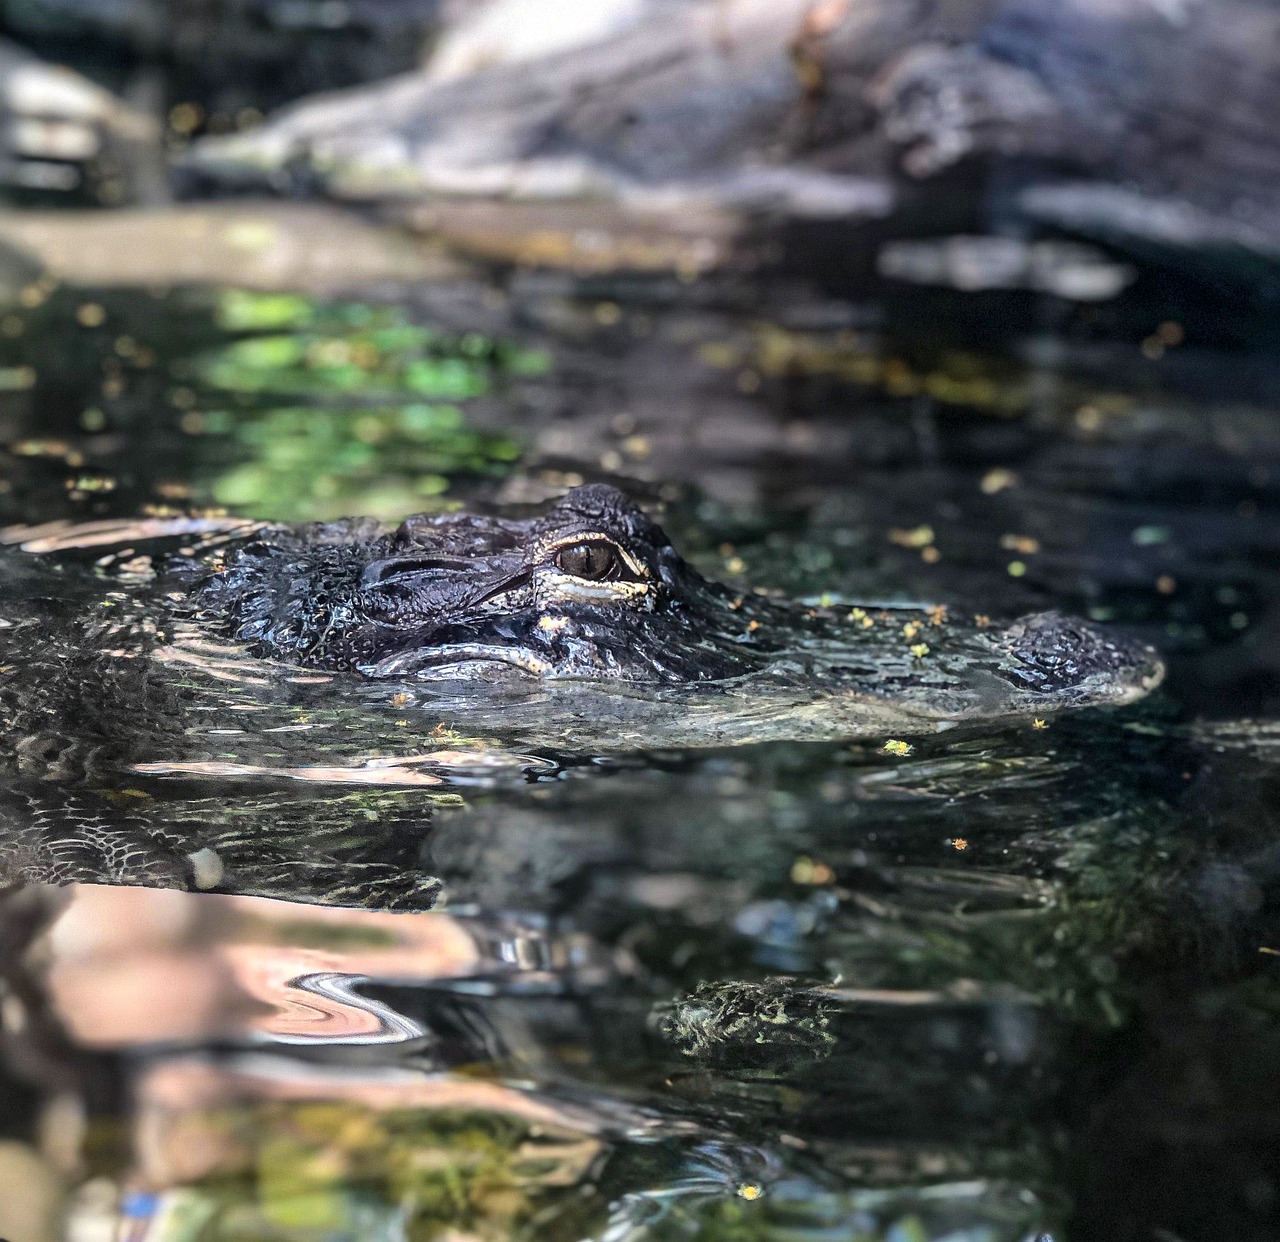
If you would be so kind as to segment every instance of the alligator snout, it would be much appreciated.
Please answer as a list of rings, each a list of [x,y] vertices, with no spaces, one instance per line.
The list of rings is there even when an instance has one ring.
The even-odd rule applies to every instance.
[[[1003,674],[1031,691],[1074,701],[1106,702],[1119,705],[1137,700],[1157,686],[1163,679],[1165,667],[1155,650],[1145,644],[1095,628],[1080,620],[1054,611],[1023,617],[1009,625],[998,642],[1010,662]]]

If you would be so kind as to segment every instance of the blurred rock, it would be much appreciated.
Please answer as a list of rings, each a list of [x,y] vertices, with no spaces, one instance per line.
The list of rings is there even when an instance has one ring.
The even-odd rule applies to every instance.
[[[545,3],[497,0],[462,6],[426,69],[381,84],[289,107],[255,132],[200,142],[187,166],[217,187],[261,185],[361,199],[475,198],[654,204],[676,214],[690,200],[756,216],[821,216],[855,222],[898,213],[892,226],[917,235],[956,223],[1062,227],[1132,246],[1136,240],[1180,251],[1228,244],[1271,259],[1280,256],[1280,139],[1273,123],[1280,87],[1280,10],[1262,0],[1154,4],[1153,0],[961,0],[945,6],[842,0],[613,0],[605,6],[561,5],[575,20],[550,21]],[[1021,279],[1045,288],[1037,257]]]
[[[594,0],[586,5],[579,0],[463,0],[445,12],[447,26],[432,55],[427,72],[437,82],[463,77],[480,70],[526,62],[599,42],[632,29],[646,14],[649,0]]]
[[[208,283],[259,289],[294,289],[323,295],[375,284],[393,284],[458,277],[464,268],[402,231],[372,226],[336,209],[320,205],[227,203],[214,205],[111,211],[0,211],[0,305],[8,285],[30,283],[20,251],[37,257],[55,279],[79,285],[140,287]],[[12,263],[16,277],[5,277]]]
[[[22,1143],[10,1141],[0,1141],[0,1218],[0,1236],[8,1242],[52,1242],[57,1236],[57,1218],[61,1200],[61,1188],[56,1177],[45,1161],[30,1147]]]
[[[115,203],[154,196],[159,177],[159,126],[155,121],[68,68],[45,62],[12,43],[0,39],[0,190],[75,195],[83,200]]]
[[[1103,301],[1117,296],[1137,275],[1132,267],[1115,262],[1097,248],[1078,243],[1045,240],[1032,243],[1012,238],[977,236],[956,236],[937,240],[887,242],[877,256],[877,269],[882,276],[918,284],[945,286],[967,291],[990,289],[1024,289],[1048,293],[1074,301]]]
[[[809,0],[722,6],[679,0],[641,0],[631,5],[612,4],[601,20],[560,32],[568,46],[540,36],[545,19],[539,6],[508,2],[490,7],[442,39],[439,63],[382,85],[301,105],[254,133],[201,143],[190,165],[223,183],[262,180],[283,187],[300,174],[338,195],[356,197],[470,196],[527,199],[605,199],[678,211],[684,203],[765,203],[786,209],[794,199],[818,214],[883,214],[893,200],[878,182],[821,167],[792,168],[776,146],[801,95],[789,47],[804,18]]]
[[[8,0],[3,13],[7,27],[27,37],[92,35],[155,44],[166,38],[185,42],[198,28],[206,33],[214,26],[239,33],[242,39],[251,38],[254,26],[261,35],[269,30],[307,29],[330,30],[357,27],[400,25],[414,20],[422,25],[434,19],[438,6],[435,0],[217,0],[212,4],[175,5],[163,0]]]

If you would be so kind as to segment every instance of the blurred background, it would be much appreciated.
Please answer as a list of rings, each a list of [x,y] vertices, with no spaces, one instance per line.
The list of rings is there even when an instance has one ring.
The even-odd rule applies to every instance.
[[[206,650],[183,658],[184,691],[223,730],[261,723],[241,772],[31,774],[21,697],[0,700],[8,744],[0,793],[0,1237],[13,1241],[503,1239],[1253,1242],[1280,1236],[1280,1094],[1275,1083],[1280,797],[1280,5],[1260,0],[0,0],[0,535],[38,555],[70,554],[67,574],[0,551],[0,634],[39,614],[55,654],[3,647],[0,674],[33,684],[79,656],[58,629],[147,551],[147,520],[192,514],[292,521],[533,505],[582,482],[612,481],[648,506],[709,577],[808,600],[931,602],[997,616],[1058,607],[1156,643],[1171,667],[1165,690],[1136,712],[882,748],[878,743],[569,753],[554,737],[488,736],[457,710],[322,697]],[[235,861],[230,870],[114,887],[111,866],[83,861],[65,888],[59,833],[87,820],[145,855]],[[163,759],[164,735],[91,691],[62,704],[65,730],[137,731]],[[377,781],[339,767],[393,760]]]

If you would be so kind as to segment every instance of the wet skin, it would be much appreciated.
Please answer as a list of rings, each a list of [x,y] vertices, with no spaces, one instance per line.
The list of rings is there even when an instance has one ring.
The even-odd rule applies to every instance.
[[[1127,704],[1158,682],[1162,668],[1151,650],[1053,613],[998,625],[938,608],[816,608],[767,600],[703,580],[646,515],[611,487],[577,488],[540,516],[521,521],[462,515],[411,519],[390,534],[368,520],[294,529],[241,522],[72,527],[20,532],[27,550],[7,554],[2,580],[12,593],[0,608],[0,884],[80,880],[199,888],[222,877],[236,891],[349,904],[420,908],[432,902],[439,883],[424,871],[418,845],[430,803],[396,792],[454,780],[469,760],[499,757],[518,771],[574,756],[799,740],[889,738],[1034,718],[1065,708]],[[133,793],[140,779],[235,780],[236,796],[170,801]],[[306,792],[281,792],[286,777]]]
[[[1152,649],[1057,613],[1035,614],[1001,625],[935,608],[814,608],[778,603],[707,581],[683,561],[661,529],[617,489],[598,485],[575,488],[540,516],[518,521],[464,514],[411,517],[389,535],[367,520],[299,528],[266,528],[207,562],[190,591],[199,625],[236,638],[258,656],[306,667],[400,681],[590,683],[638,694],[678,687],[721,687],[735,700],[747,692],[835,711],[824,732],[848,732],[906,722],[933,729],[964,720],[1038,716],[1065,708],[1132,703],[1159,683],[1164,669]]]

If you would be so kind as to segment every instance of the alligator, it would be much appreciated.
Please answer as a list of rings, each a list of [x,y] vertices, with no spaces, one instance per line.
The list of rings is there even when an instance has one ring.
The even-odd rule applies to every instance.
[[[412,516],[390,531],[368,518],[294,527],[232,520],[124,523],[118,536],[69,528],[57,539],[32,538],[30,529],[0,534],[28,550],[96,553],[113,538],[131,546],[86,563],[55,563],[56,583],[46,581],[48,557],[26,557],[8,571],[12,592],[0,625],[0,666],[40,676],[41,693],[0,688],[8,726],[0,751],[23,745],[20,713],[63,682],[67,701],[80,702],[103,680],[117,720],[133,694],[164,699],[170,685],[157,668],[201,666],[226,682],[290,682],[294,700],[317,684],[321,702],[356,701],[364,728],[378,727],[369,699],[444,715],[452,729],[559,745],[571,752],[815,738],[844,739],[1042,718],[1062,709],[1132,704],[1160,683],[1164,666],[1152,648],[1053,611],[999,623],[939,606],[791,602],[709,581],[684,560],[655,521],[616,488],[599,484],[576,487],[538,514],[521,518],[459,513]],[[135,728],[146,731],[172,710],[169,701],[133,704]],[[150,536],[154,551],[139,556],[136,544]]]
[[[85,880],[223,889],[337,903],[421,907],[440,889],[418,852],[436,800],[462,782],[536,778],[602,753],[786,739],[847,739],[922,735],[962,725],[1028,721],[1062,709],[1132,703],[1159,682],[1163,666],[1150,648],[1052,612],[998,624],[939,608],[791,603],[708,581],[679,555],[657,523],[614,487],[579,486],[539,513],[520,518],[458,513],[411,517],[391,531],[366,518],[298,527],[228,519],[167,519],[5,531],[0,593],[0,883]],[[210,780],[256,791],[220,801]]]
[[[1158,685],[1164,669],[1152,650],[1051,611],[1000,625],[934,608],[793,605],[710,582],[683,560],[661,528],[619,490],[601,484],[576,487],[541,515],[521,520],[460,514],[410,517],[391,533],[380,533],[366,521],[264,530],[203,566],[189,592],[200,624],[245,644],[255,656],[329,672],[356,673],[371,679],[459,682],[541,679],[655,688],[710,685],[767,692],[799,687],[822,708],[830,735],[853,735],[890,726],[929,731],[965,720],[1040,717],[1063,708],[1130,703]]]

